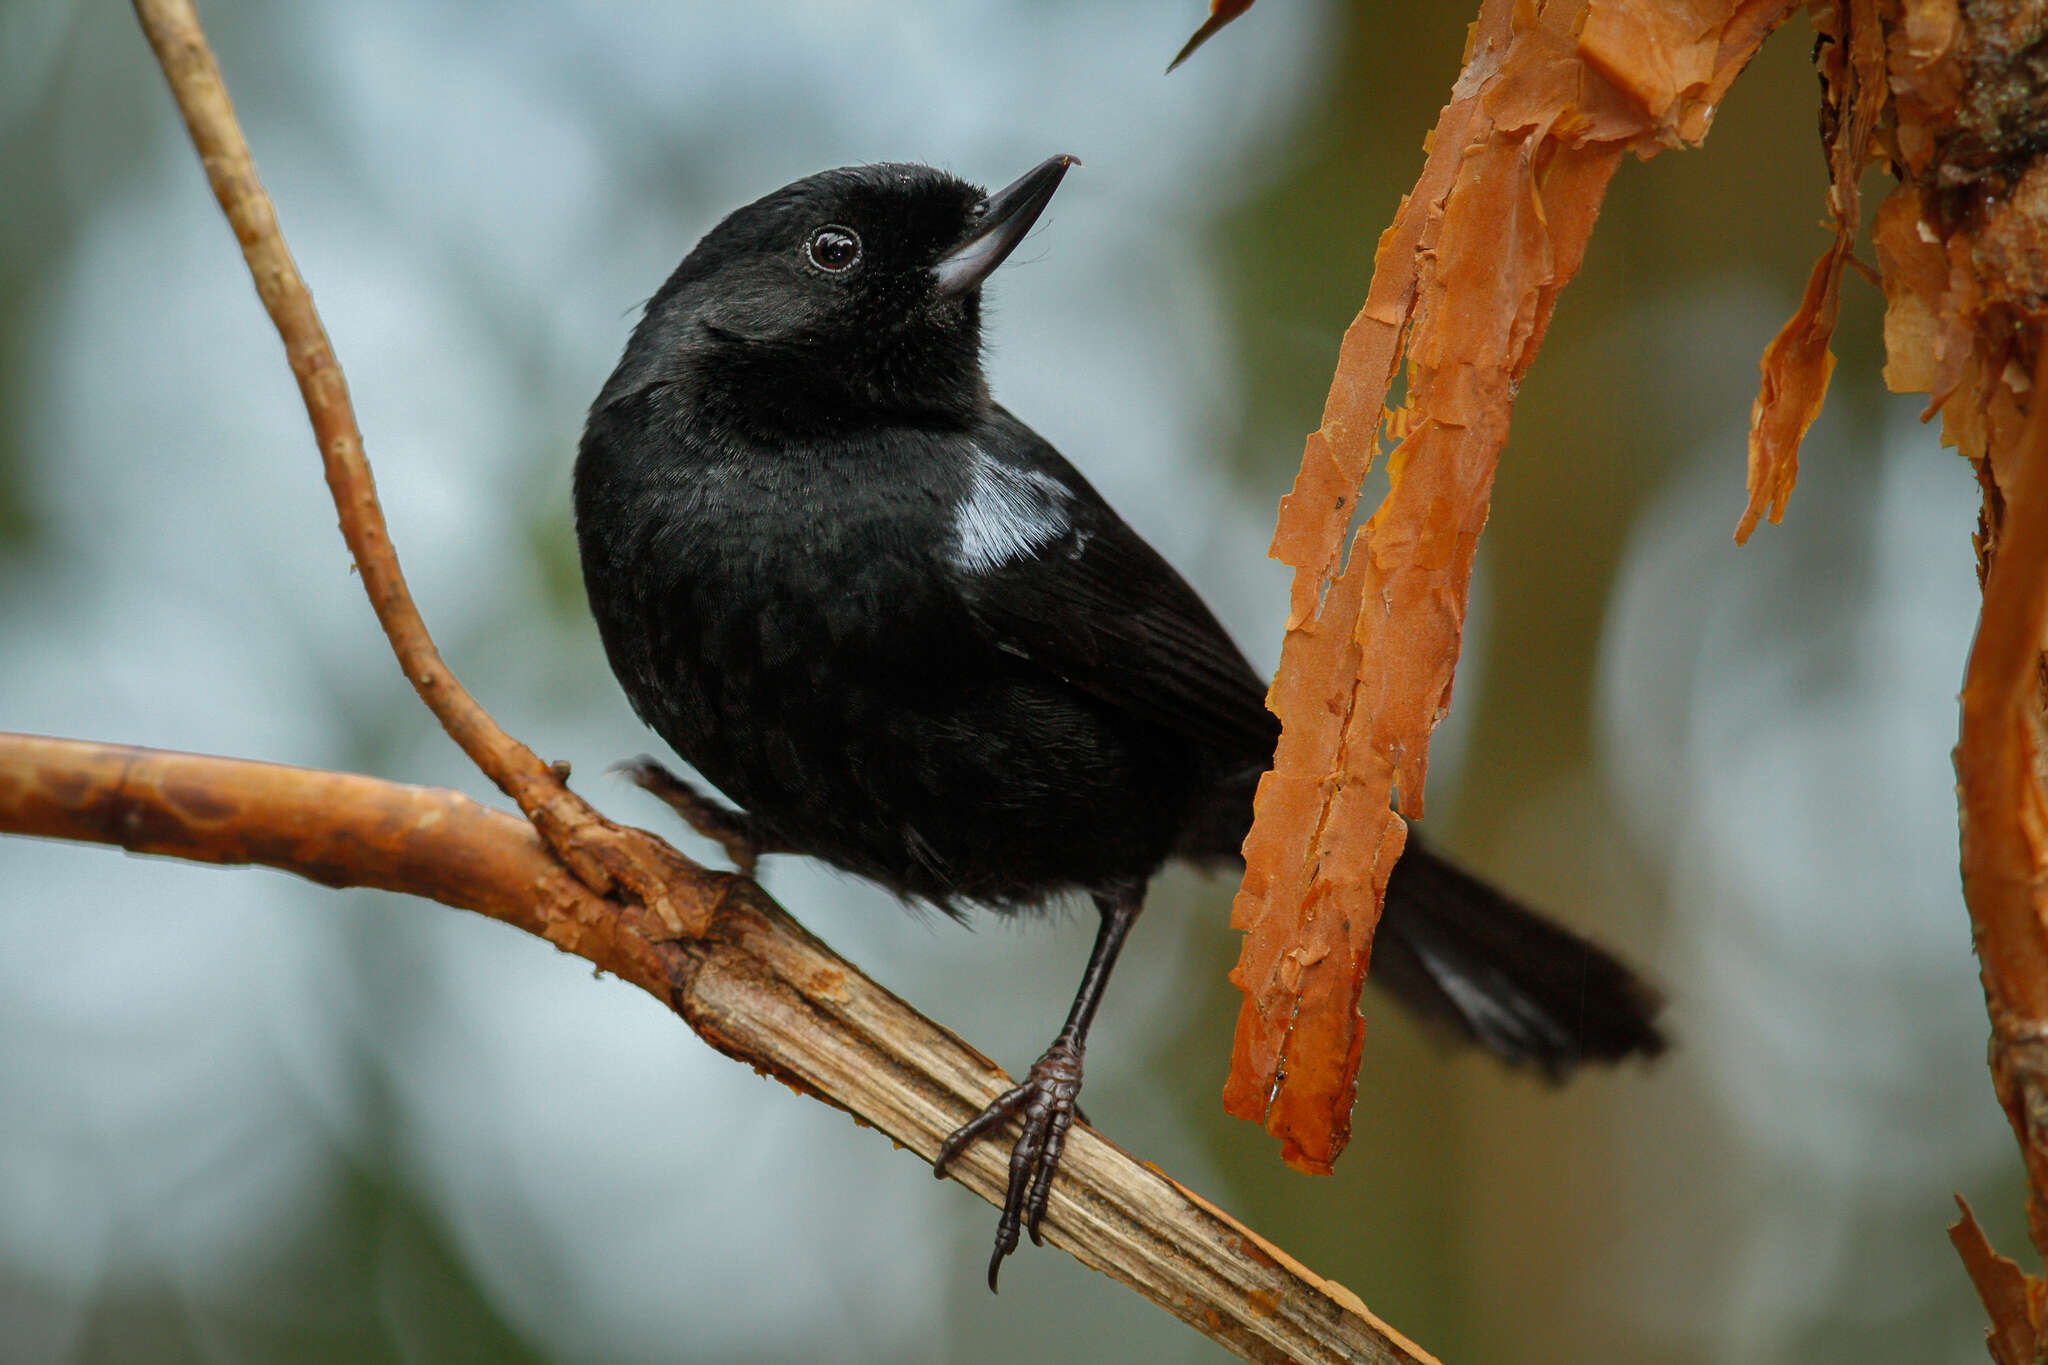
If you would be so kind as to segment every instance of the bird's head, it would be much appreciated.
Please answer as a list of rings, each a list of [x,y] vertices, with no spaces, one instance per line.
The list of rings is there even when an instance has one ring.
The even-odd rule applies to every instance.
[[[732,213],[705,236],[652,301],[635,339],[650,379],[687,372],[700,401],[715,402],[725,415],[772,434],[838,427],[868,421],[966,421],[987,401],[980,363],[980,286],[1027,234],[1075,158],[1056,155],[994,194],[930,167],[905,163],[848,167],[808,176]]]

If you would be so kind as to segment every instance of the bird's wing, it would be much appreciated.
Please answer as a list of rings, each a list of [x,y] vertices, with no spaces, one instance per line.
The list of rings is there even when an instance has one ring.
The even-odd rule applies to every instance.
[[[1270,762],[1279,723],[1265,707],[1263,684],[1198,594],[1043,439],[999,410],[1003,419],[979,440],[973,484],[956,513],[951,554],[968,608],[997,647],[1031,662],[1096,698],[1248,762]]]

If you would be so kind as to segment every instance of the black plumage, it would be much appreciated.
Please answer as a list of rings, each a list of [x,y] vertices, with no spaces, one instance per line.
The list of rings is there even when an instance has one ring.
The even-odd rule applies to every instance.
[[[981,370],[980,284],[1030,228],[1072,160],[1059,156],[993,196],[927,166],[881,165],[822,172],[737,211],[710,232],[654,297],[590,415],[574,475],[577,527],[589,599],[611,664],[638,714],[741,810],[681,800],[695,819],[762,851],[800,851],[939,907],[1030,908],[1069,891],[1093,897],[1103,928],[1066,1028],[1020,1087],[953,1136],[939,1164],[1010,1115],[1024,1118],[989,1282],[1024,1226],[1035,1239],[1079,1086],[1087,1026],[1150,876],[1171,857],[1213,864],[1235,858],[1278,733],[1259,678],[1193,590],[1046,441],[990,398]],[[1378,968],[1403,999],[1504,1056],[1561,1076],[1578,1060],[1658,1051],[1654,996],[1613,959],[1412,843],[1391,881]]]

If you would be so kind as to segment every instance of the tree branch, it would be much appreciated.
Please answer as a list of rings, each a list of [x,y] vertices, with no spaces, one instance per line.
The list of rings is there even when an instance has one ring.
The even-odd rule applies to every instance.
[[[2030,1180],[2029,1220],[2036,1245],[2048,1255],[2048,936],[2043,927],[2043,869],[2048,867],[2048,796],[2042,790],[2041,641],[2048,632],[2048,404],[2035,400],[2012,453],[2015,477],[2005,486],[1998,552],[1989,565],[1979,624],[1970,653],[1961,696],[1961,726],[1955,757],[1961,813],[1961,869],[1993,1025],[1991,1060],[1997,1088],[2019,1137]],[[2033,393],[2048,381],[2048,350],[2034,368]]]
[[[454,676],[425,627],[392,547],[343,373],[310,295],[282,235],[191,0],[133,0],[136,13],[158,59],[217,198],[240,244],[258,293],[283,343],[316,438],[343,534],[377,617],[412,687],[467,756],[515,802],[584,884],[602,895],[621,882],[677,933],[702,931],[667,893],[668,877],[685,875],[692,865],[664,842],[641,831],[611,824],[578,796],[533,751],[503,730]]]
[[[527,823],[453,793],[353,775],[112,745],[0,733],[0,832],[86,841],[197,861],[274,866],[331,886],[366,886],[426,897],[481,913],[540,936],[657,996],[717,1049],[845,1111],[930,1162],[945,1136],[1009,1085],[1000,1068],[830,952],[747,878],[695,868],[668,889],[707,928],[699,937],[674,939],[648,909],[598,897],[565,871]],[[1207,1202],[1077,1122],[1043,1227],[1048,1239],[1250,1360],[1433,1365],[1433,1358],[1374,1317],[1348,1289],[1320,1278]],[[975,1144],[951,1167],[958,1180],[994,1204],[1008,1180],[1000,1144]]]
[[[1901,181],[1878,209],[1873,234],[1885,298],[1886,383],[1895,391],[1928,393],[1927,415],[1941,414],[1943,440],[1972,461],[1984,497],[1976,545],[1984,594],[1962,690],[1960,733],[1954,756],[1961,821],[1961,871],[1991,1024],[1989,1058],[1994,1086],[2020,1146],[2028,1181],[2028,1224],[2036,1251],[2048,1257],[2048,792],[2044,792],[2044,631],[2048,631],[2048,321],[2048,155],[2043,154],[2039,67],[2048,21],[2040,6],[1967,5],[1945,0],[1904,7],[1835,0],[1823,26],[1837,49],[1824,63],[1838,119],[1850,88],[1878,92],[1890,105],[1866,120],[1881,136],[1856,150],[1858,158],[1882,156]],[[2048,1284],[1995,1254],[1967,1209],[1951,1234],[1992,1321],[1988,1345],[2001,1365],[2035,1361],[2048,1319]],[[1843,187],[1863,163],[1848,157],[1834,166],[1835,194],[1852,203]]]

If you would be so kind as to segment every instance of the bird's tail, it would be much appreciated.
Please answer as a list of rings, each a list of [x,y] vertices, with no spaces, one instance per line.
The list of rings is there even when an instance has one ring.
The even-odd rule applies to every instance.
[[[1668,1044],[1656,1021],[1662,1005],[1657,991],[1606,950],[1517,901],[1426,847],[1411,827],[1403,855],[1390,876],[1382,918],[1376,935],[1369,977],[1419,1016],[1488,1050],[1510,1064],[1536,1067],[1553,1080],[1563,1080],[1582,1062],[1615,1062],[1631,1056],[1656,1057]],[[1183,855],[1211,864],[1236,855],[1248,801],[1195,823],[1182,847]]]
[[[1628,967],[1599,946],[1521,904],[1422,845],[1411,829],[1405,850],[1389,879],[1384,912],[1375,938],[1370,977],[1416,1014],[1445,1026],[1513,1064],[1534,1066],[1560,1081],[1582,1062],[1615,1062],[1631,1056],[1656,1057],[1668,1044],[1656,1021],[1661,1005],[1658,993]]]

